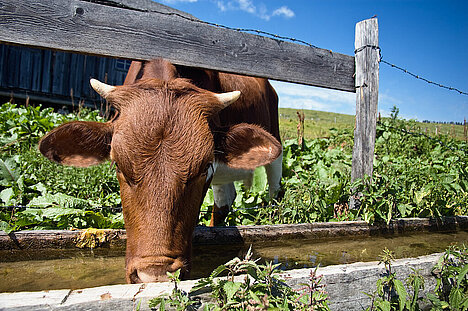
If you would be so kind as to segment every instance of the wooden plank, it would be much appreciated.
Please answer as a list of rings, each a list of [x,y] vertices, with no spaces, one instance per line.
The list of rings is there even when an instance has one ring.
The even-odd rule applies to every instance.
[[[0,80],[0,87],[4,85],[3,78],[3,70],[6,54],[6,52],[7,46],[0,44]]]
[[[355,40],[356,58],[356,124],[354,134],[354,145],[352,159],[352,172],[351,177],[353,181],[357,179],[372,175],[374,154],[376,127],[378,108],[379,66],[379,60],[378,41],[378,22],[376,18],[365,20],[356,24],[356,35]],[[355,207],[353,199],[350,204]]]
[[[30,90],[31,90],[32,84],[31,86],[32,62],[32,49],[25,48],[20,50],[20,55],[19,70],[18,75],[19,73],[19,85],[18,85],[21,89]]]
[[[64,65],[64,61],[65,53],[56,51],[58,52],[54,52],[53,59],[53,73],[51,78],[52,82],[51,93],[55,95],[64,95],[62,91],[63,89],[63,84],[65,79],[69,77],[64,77],[64,71],[63,73]]]
[[[41,91],[44,93],[50,93],[51,91],[51,77],[53,72],[52,69],[52,62],[53,52],[48,50],[43,50],[42,53],[42,62],[41,83]]]
[[[292,82],[354,92],[354,57],[329,51],[251,34],[224,29],[185,19],[178,16],[158,13],[152,11],[115,7],[116,3],[108,0],[95,3],[79,0],[51,0],[46,2],[33,0],[0,0],[0,41],[9,43],[130,59],[148,60],[157,57],[163,57],[177,64],[269,78],[282,81]]]
[[[263,225],[254,225],[223,227],[213,227],[197,226],[194,231],[193,238],[193,245],[215,245],[243,243],[247,244],[252,242],[294,239],[315,239],[353,237],[377,236],[395,234],[430,232],[454,232],[468,229],[468,216],[455,216],[457,217],[426,218],[393,219],[388,225],[382,224],[370,225],[364,221],[322,222],[303,224]],[[65,248],[75,248],[76,240],[81,234],[82,230],[28,230],[15,232],[7,234],[0,230],[0,250],[18,249]],[[118,240],[126,240],[126,230],[114,229],[105,229],[110,235],[111,246],[124,245]]]
[[[37,49],[30,49],[31,53],[31,90],[34,91],[40,91],[41,87],[41,81],[42,59],[42,51]]]
[[[7,87],[13,87],[18,88],[20,83],[19,82],[20,67],[19,69],[21,49],[17,47],[10,46],[6,54],[6,58],[5,65],[3,75],[3,79]]]

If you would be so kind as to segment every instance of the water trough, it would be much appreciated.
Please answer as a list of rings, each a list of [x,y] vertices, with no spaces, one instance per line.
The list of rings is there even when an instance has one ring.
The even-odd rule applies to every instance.
[[[411,267],[419,269],[426,280],[426,291],[431,290],[435,283],[430,271],[440,255],[434,252],[440,252],[452,242],[468,242],[468,217],[453,217],[440,220],[424,219],[395,220],[387,226],[370,226],[363,222],[346,222],[269,226],[247,226],[214,228],[198,227],[194,234],[194,253],[202,253],[194,258],[194,266],[215,257],[220,262],[213,262],[213,266],[195,273],[195,277],[201,277],[216,266],[235,256],[240,256],[252,243],[255,255],[283,263],[283,268],[292,269],[284,272],[289,285],[295,287],[308,280],[310,269],[305,268],[320,264],[319,273],[323,275],[333,310],[360,310],[371,302],[364,292],[371,293],[375,288],[375,283],[384,271],[383,265],[378,265],[377,256],[384,246],[395,249],[398,257],[420,257],[398,259],[394,266],[402,280],[411,272]],[[122,230],[107,231],[107,239],[100,249],[79,251],[98,258],[104,266],[113,261],[117,262],[117,272],[122,277],[113,282],[97,284],[85,285],[81,287],[63,285],[55,286],[59,279],[54,276],[47,287],[11,293],[5,291],[15,291],[13,284],[20,283],[22,273],[8,266],[23,262],[25,266],[53,275],[52,261],[46,261],[51,255],[62,258],[73,252],[81,231],[23,231],[8,235],[0,232],[0,270],[6,278],[9,268],[17,278],[9,281],[5,278],[2,283],[7,285],[2,288],[0,296],[0,310],[122,310],[133,309],[141,299],[141,310],[147,309],[147,301],[163,292],[170,292],[171,286],[167,284],[123,285],[98,286],[106,284],[124,283],[123,254],[126,233]],[[183,287],[189,289],[197,280],[183,281]],[[86,261],[86,254],[80,259],[85,266],[97,267]],[[89,279],[102,278],[97,268]],[[292,255],[291,248],[309,255]],[[338,257],[337,262],[329,261],[327,257]],[[34,259],[34,262],[24,262],[25,258]],[[334,246],[344,244],[343,248],[338,247],[333,251]],[[107,254],[102,257],[100,252]],[[29,279],[40,278],[36,276]]]

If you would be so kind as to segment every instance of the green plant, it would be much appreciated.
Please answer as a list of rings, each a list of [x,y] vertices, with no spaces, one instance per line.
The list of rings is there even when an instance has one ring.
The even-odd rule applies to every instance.
[[[424,280],[418,271],[414,270],[408,277],[406,281],[407,287],[412,289],[412,294],[409,294],[402,281],[396,278],[396,274],[392,269],[392,263],[394,260],[393,252],[385,248],[382,254],[380,263],[384,264],[386,272],[377,282],[376,286],[377,288],[373,294],[367,294],[371,299],[371,306],[365,310],[386,310],[415,311],[420,310],[419,302],[423,299],[419,295],[420,290],[424,288]]]
[[[252,253],[249,249],[244,259],[235,258],[225,264],[218,267],[206,278],[200,279],[192,289],[190,293],[184,293],[178,289],[179,279],[179,274],[167,274],[174,284],[174,289],[171,295],[163,295],[152,299],[149,303],[150,307],[154,309],[165,310],[167,305],[181,311],[185,308],[199,309],[201,305],[199,301],[193,298],[197,292],[209,291],[216,302],[205,303],[203,310],[328,310],[327,301],[327,296],[320,284],[321,278],[315,272],[311,273],[311,283],[296,291],[287,286],[279,276],[277,269],[279,265],[270,263],[259,265],[256,260],[252,260]],[[240,280],[234,276],[240,273],[247,274]]]
[[[249,190],[240,182],[235,183],[238,195],[225,222],[229,225],[272,224],[363,219],[370,223],[382,222],[389,223],[392,219],[408,217],[439,217],[453,215],[466,215],[468,211],[468,144],[440,134],[434,140],[415,133],[420,133],[421,123],[399,119],[396,108],[389,119],[384,119],[377,125],[374,170],[373,175],[351,183],[350,177],[353,140],[352,126],[354,117],[310,111],[304,111],[304,141],[299,145],[297,139],[283,141],[283,198],[277,201],[269,199],[266,173],[263,168],[256,169],[253,185]],[[82,108],[78,113],[61,115],[48,108],[27,106],[23,107],[7,103],[0,106],[0,205],[36,208],[59,207],[54,201],[46,202],[52,195],[73,197],[84,201],[77,209],[92,210],[101,206],[120,206],[119,186],[114,172],[108,163],[89,168],[76,168],[57,165],[44,158],[37,149],[37,143],[44,134],[64,122],[72,120],[85,120],[104,121],[99,112]],[[2,219],[10,230],[40,228],[50,228],[63,222],[44,220],[48,223],[43,226],[39,223],[26,225],[21,214],[24,208],[4,209]],[[201,208],[200,223],[208,225],[210,220],[213,195],[210,189]],[[291,120],[291,137],[297,136],[296,110],[282,110],[280,121]],[[348,210],[349,197],[357,192],[361,193],[359,210]],[[105,218],[114,217],[121,218],[121,214],[106,214],[103,208],[101,212]],[[320,126],[320,134],[310,134],[311,126]],[[91,221],[77,222],[81,225],[95,223]],[[98,223],[115,225],[114,221],[106,222]],[[36,205],[38,198],[43,203]]]
[[[465,245],[460,246],[451,246],[444,254],[437,263],[432,272],[436,275],[437,283],[435,290],[435,294],[428,294],[428,298],[433,306],[432,310],[468,310],[468,280],[467,276],[468,270],[468,250]]]
[[[167,272],[168,279],[174,284],[174,288],[170,294],[164,294],[150,300],[149,303],[149,307],[156,310],[157,306],[159,310],[166,310],[166,306],[179,311],[188,310],[196,310],[200,303],[198,300],[192,299],[187,293],[183,291],[179,288],[180,280],[180,269],[173,273]]]
[[[99,206],[114,206],[120,203],[119,188],[118,183],[108,164],[86,169],[72,168],[55,164],[44,158],[37,150],[37,144],[40,138],[47,132],[64,122],[72,120],[86,120],[103,121],[98,112],[87,109],[82,109],[76,114],[60,115],[49,108],[45,109],[31,106],[21,107],[8,103],[0,106],[0,147],[2,151],[0,155],[0,203],[9,207],[3,206],[0,210],[0,229],[8,232],[27,229],[58,229],[95,227],[100,228],[123,228],[123,215],[112,213],[108,210],[99,208]]]

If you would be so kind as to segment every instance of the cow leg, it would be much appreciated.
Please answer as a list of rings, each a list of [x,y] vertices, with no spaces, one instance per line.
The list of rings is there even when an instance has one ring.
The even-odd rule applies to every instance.
[[[224,222],[225,219],[228,214],[231,207],[236,197],[236,191],[233,182],[221,185],[212,185],[214,199],[214,203],[212,215],[210,223],[210,226],[215,226],[219,225]]]
[[[280,155],[277,159],[271,163],[267,165],[265,165],[269,187],[269,192],[270,200],[276,198],[278,195],[281,189],[282,166],[282,162],[283,154],[282,151]]]

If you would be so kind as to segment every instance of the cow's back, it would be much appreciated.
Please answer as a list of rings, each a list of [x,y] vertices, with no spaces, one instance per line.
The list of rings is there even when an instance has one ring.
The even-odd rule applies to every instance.
[[[174,65],[167,61],[162,59],[156,59],[151,61],[145,62],[133,61],[126,78],[124,84],[131,84],[140,79],[151,78],[156,78],[167,81],[177,78],[184,78],[189,79],[196,85],[201,88],[218,93],[228,92],[236,90],[241,91],[241,96],[237,101],[226,108],[219,113],[219,121],[221,126],[228,126],[243,123],[255,124],[262,127],[273,135],[280,142],[278,118],[278,98],[276,93],[270,84],[267,79],[244,76],[177,65]]]

